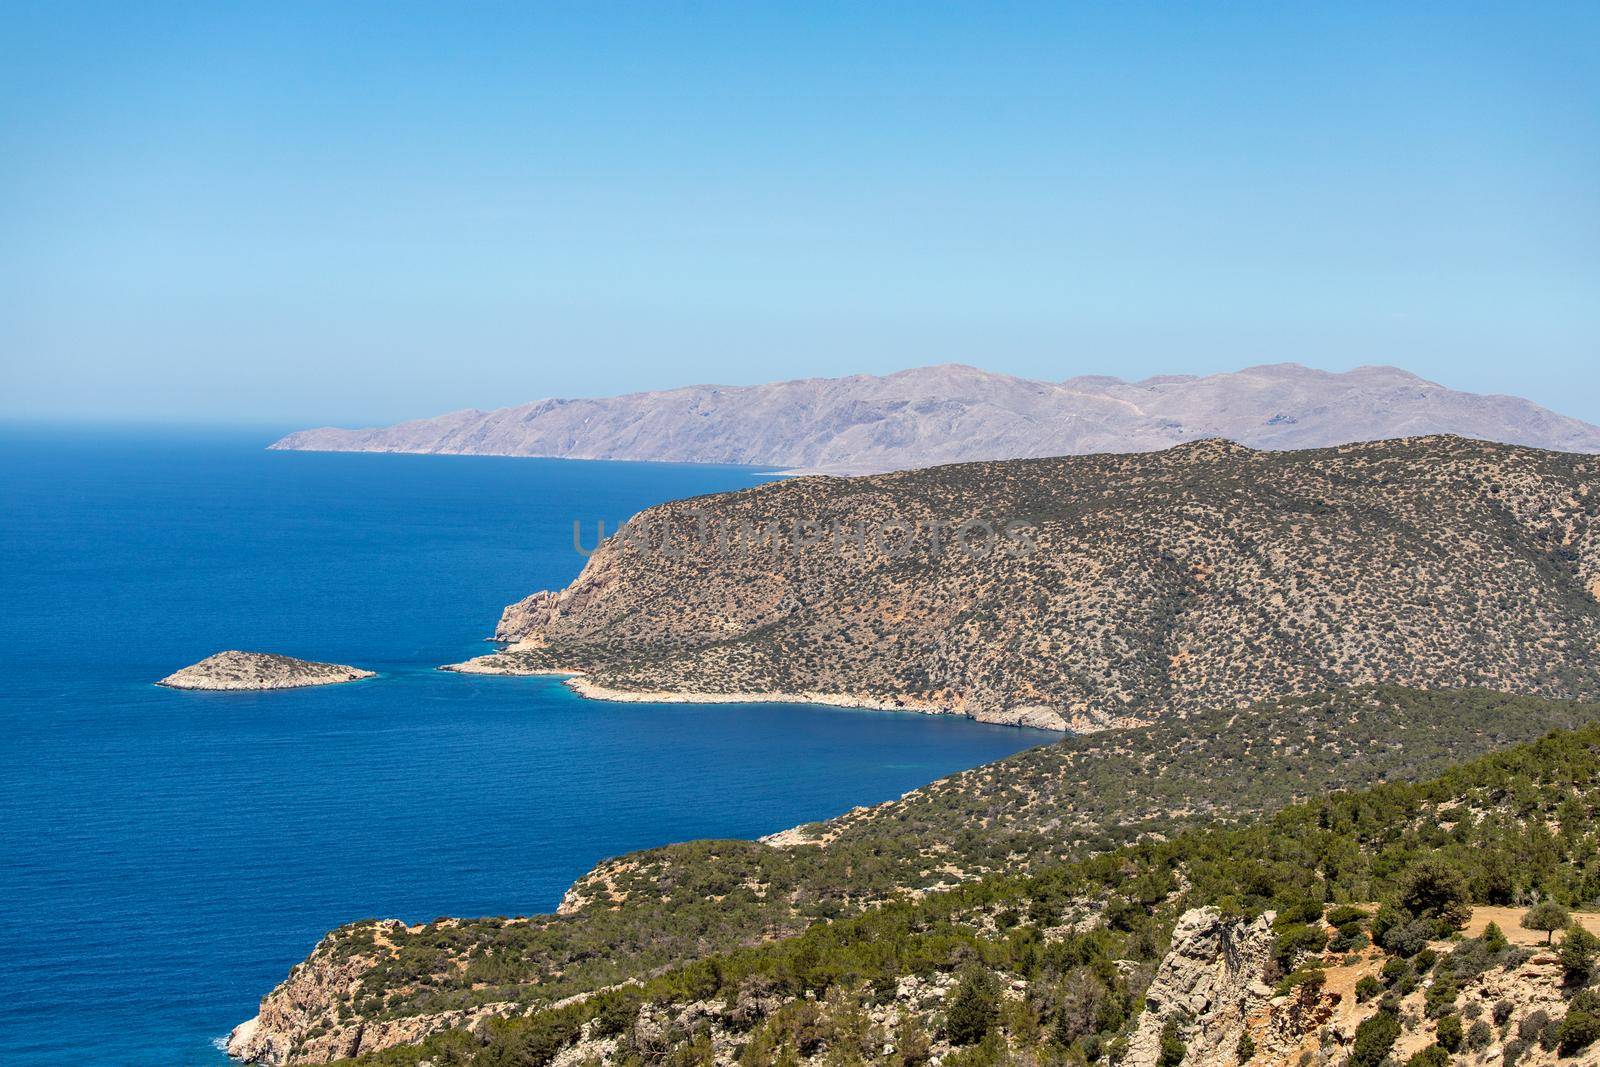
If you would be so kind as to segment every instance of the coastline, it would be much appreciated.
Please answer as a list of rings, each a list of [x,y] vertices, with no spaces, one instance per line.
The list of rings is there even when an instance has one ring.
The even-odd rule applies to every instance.
[[[501,653],[493,653],[454,664],[442,665],[437,669],[457,674],[560,677],[568,688],[586,699],[619,703],[718,704],[760,703],[806,704],[865,710],[960,716],[985,724],[1067,733],[1083,733],[1148,725],[1148,721],[1129,716],[1113,716],[1078,713],[1069,715],[1046,705],[1025,705],[1007,709],[979,709],[975,711],[917,700],[911,697],[881,698],[848,693],[815,691],[715,692],[692,690],[620,690],[593,681],[584,670],[563,667],[505,668],[488,662]]]
[[[156,687],[181,692],[266,692],[348,685],[366,681],[379,677],[377,672],[364,671],[360,676],[326,681],[299,681],[275,684],[266,684],[246,686],[218,684],[190,684],[169,682],[163,679],[148,684]]]

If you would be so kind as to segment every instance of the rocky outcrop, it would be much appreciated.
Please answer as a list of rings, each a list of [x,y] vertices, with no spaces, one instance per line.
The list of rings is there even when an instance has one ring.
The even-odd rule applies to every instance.
[[[285,981],[263,998],[258,1015],[234,1028],[225,1041],[226,1052],[236,1060],[267,1065],[327,1063],[400,1045],[413,1044],[438,1031],[471,1027],[485,1020],[514,1012],[515,1006],[502,1003],[407,1017],[375,1019],[359,1016],[351,1007],[365,973],[393,951],[391,937],[408,929],[399,920],[384,920],[347,927],[326,936],[307,959],[293,968]]]
[[[1246,1028],[1248,1016],[1273,995],[1264,981],[1273,943],[1271,913],[1251,919],[1227,919],[1214,907],[1186,911],[1179,920],[1169,947],[1146,993],[1146,1007],[1130,1040],[1126,1063],[1131,1067],[1154,1067],[1160,1057],[1161,1032],[1174,1019],[1189,1052],[1185,1062],[1200,1064],[1232,1064],[1233,1052]]]
[[[161,679],[157,684],[169,688],[195,690],[270,690],[336,684],[374,677],[374,672],[343,665],[308,661],[280,655],[229,650],[218,653]]]
[[[958,365],[925,367],[889,375],[789,381],[746,387],[699,386],[601,399],[552,399],[491,411],[468,410],[388,427],[354,430],[327,428],[292,433],[272,446],[278,449],[441,453],[757,464],[817,472],[868,473],[946,463],[1044,456],[1157,450],[1201,438],[1224,437],[1255,447],[1282,449],[1320,447],[1362,440],[1442,433],[1570,451],[1600,451],[1600,428],[1556,414],[1523,399],[1455,392],[1395,368],[1369,366],[1336,375],[1293,364],[1276,364],[1206,377],[1166,376],[1133,383],[1099,375],[1056,382],[1023,379]]]
[[[372,924],[373,952],[342,952],[347,936],[344,930],[326,936],[306,960],[294,967],[287,978],[262,1000],[258,1015],[236,1027],[227,1037],[226,1052],[235,1059],[271,1065],[299,1062],[322,1062],[356,1054],[360,1047],[365,1023],[339,1024],[337,1006],[355,991],[363,974],[375,963],[388,933],[405,925],[393,920]],[[321,1031],[314,1048],[308,1048],[311,1033]]]
[[[530,634],[539,632],[553,624],[559,613],[560,597],[553,591],[538,591],[504,609],[493,636],[495,641],[512,642]]]

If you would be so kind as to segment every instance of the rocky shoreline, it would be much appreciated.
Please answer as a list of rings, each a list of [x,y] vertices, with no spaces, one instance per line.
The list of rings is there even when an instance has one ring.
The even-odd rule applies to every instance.
[[[1126,718],[1111,721],[1063,716],[1057,709],[1045,706],[1023,706],[1007,709],[966,709],[922,701],[912,697],[885,698],[825,691],[776,692],[743,691],[720,692],[665,690],[622,690],[593,681],[584,671],[572,668],[522,665],[505,653],[517,651],[513,648],[438,668],[455,673],[484,675],[561,677],[565,685],[587,699],[621,703],[719,704],[750,703],[808,704],[869,710],[964,716],[985,724],[1078,733],[1102,729],[1145,725],[1141,720]]]

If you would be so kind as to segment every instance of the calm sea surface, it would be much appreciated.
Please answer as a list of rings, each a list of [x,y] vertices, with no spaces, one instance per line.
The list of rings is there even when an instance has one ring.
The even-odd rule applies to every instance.
[[[784,705],[682,706],[591,703],[552,680],[456,676],[432,668],[479,653],[503,605],[536,589],[562,586],[580,570],[570,523],[621,520],[651,502],[753,485],[752,469],[561,461],[265,452],[271,432],[0,428],[0,946],[0,1065],[226,1063],[213,1044],[333,926],[360,918],[549,912],[573,879],[607,855],[698,836],[753,836],[895,796],[932,779],[1050,739],[1050,735],[925,716]],[[156,689],[153,680],[222,648],[264,650],[370,667],[381,677],[354,685],[263,694],[193,694]]]

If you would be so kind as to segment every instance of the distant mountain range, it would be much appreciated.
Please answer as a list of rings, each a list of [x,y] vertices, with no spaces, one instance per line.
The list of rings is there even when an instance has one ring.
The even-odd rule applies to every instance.
[[[1054,382],[1023,379],[954,363],[884,375],[805,379],[742,387],[704,385],[596,399],[547,399],[491,411],[466,410],[386,427],[359,429],[320,428],[291,433],[270,447],[288,450],[393,452],[746,464],[840,474],[872,473],[966,461],[1152,451],[1199,439],[1223,437],[1258,449],[1284,450],[1441,433],[1570,452],[1600,452],[1600,428],[1516,397],[1459,392],[1385,365],[1333,374],[1286,362],[1208,376],[1160,376],[1133,383],[1099,375]]]

